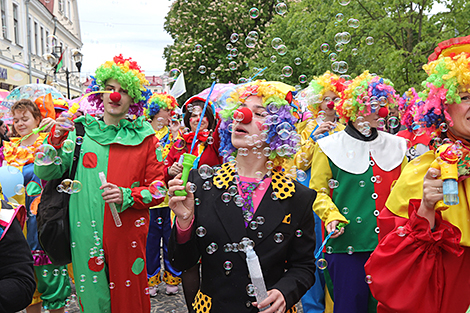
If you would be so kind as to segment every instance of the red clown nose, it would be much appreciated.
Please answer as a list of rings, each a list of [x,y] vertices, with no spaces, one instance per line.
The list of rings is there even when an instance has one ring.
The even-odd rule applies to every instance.
[[[327,107],[328,109],[332,110],[334,107],[334,103],[335,102],[332,101],[328,102]]]
[[[111,101],[115,102],[115,103],[120,101],[121,99],[121,94],[118,92],[114,92],[109,95],[111,96],[109,96]]]
[[[248,124],[252,121],[253,115],[252,111],[249,108],[245,107],[240,107],[242,108],[238,108],[234,113],[234,119],[244,124]]]
[[[387,117],[389,112],[387,108],[385,107],[383,107],[379,109],[378,114],[381,118],[383,118]]]

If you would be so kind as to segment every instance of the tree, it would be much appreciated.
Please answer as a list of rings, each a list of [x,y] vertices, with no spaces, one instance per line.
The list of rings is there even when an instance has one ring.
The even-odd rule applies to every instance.
[[[468,17],[470,5],[464,0],[406,2],[402,0],[384,0],[380,1],[364,0],[324,0],[303,0],[289,3],[289,14],[283,17],[277,16],[265,31],[272,37],[282,38],[289,51],[283,56],[279,56],[274,49],[265,49],[263,57],[258,58],[261,62],[249,64],[256,67],[270,66],[265,75],[267,79],[282,80],[293,85],[300,84],[299,75],[307,75],[309,82],[315,75],[320,75],[327,70],[338,69],[338,64],[330,60],[331,53],[335,53],[337,62],[342,61],[347,63],[347,71],[342,73],[345,63],[339,64],[339,73],[354,77],[365,70],[391,79],[395,84],[396,89],[401,93],[411,86],[417,87],[426,78],[422,66],[439,42],[460,35],[466,35],[470,27]],[[293,69],[291,77],[284,76],[282,68],[289,66]],[[328,52],[321,52],[322,44],[328,44],[329,48]],[[278,56],[275,64],[270,62],[270,55]],[[301,57],[301,65],[295,65],[295,59]],[[336,46],[338,42],[343,42],[336,51]]]
[[[366,70],[392,80],[400,93],[413,86],[418,88],[425,75],[422,66],[439,42],[460,35],[468,34],[469,26],[470,5],[464,0],[424,0],[412,2],[401,0],[287,0],[288,13],[281,15],[276,12],[282,2],[272,0],[266,1],[258,0],[234,2],[227,0],[210,1],[206,0],[188,1],[176,0],[166,18],[165,29],[174,37],[175,43],[164,50],[168,69],[177,68],[184,71],[188,90],[187,97],[197,93],[209,86],[214,76],[221,82],[235,82],[251,77],[261,69],[267,67],[260,78],[271,80],[281,80],[289,84],[304,87],[315,76],[323,74],[327,70],[338,69],[340,74],[354,77]],[[246,47],[245,41],[249,32],[254,30],[260,35],[253,48]],[[235,58],[226,47],[228,42],[239,51]],[[259,16],[254,19],[249,16],[250,8],[258,8]],[[238,41],[231,43],[230,38],[233,33],[240,35]],[[201,64],[207,67],[205,74],[197,73]],[[195,52],[196,43],[202,45],[202,52]],[[328,44],[328,51],[323,53],[321,48],[323,44]],[[234,60],[237,69],[231,70],[229,65]],[[336,61],[329,61],[332,53],[336,54]],[[282,49],[272,48],[275,37],[274,47],[284,44]]]
[[[187,93],[181,98],[180,102],[210,86],[211,82],[216,79],[221,82],[231,82],[235,83],[243,81],[242,74],[246,69],[249,60],[256,60],[262,47],[265,46],[264,40],[266,36],[265,29],[273,18],[277,4],[277,0],[258,0],[244,1],[216,0],[197,0],[191,1],[177,0],[173,3],[165,21],[165,30],[174,38],[174,43],[166,47],[164,51],[164,57],[166,61],[166,70],[170,71],[175,68],[184,72],[186,81]]]

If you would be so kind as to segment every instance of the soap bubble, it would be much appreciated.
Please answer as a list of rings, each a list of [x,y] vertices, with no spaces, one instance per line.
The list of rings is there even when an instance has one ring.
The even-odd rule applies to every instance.
[[[339,186],[339,182],[337,180],[331,179],[328,181],[328,185],[330,189],[334,189],[338,187]]]
[[[249,38],[251,38],[255,40],[256,41],[260,40],[259,39],[259,35],[257,31],[250,31],[247,36]]]
[[[169,71],[169,77],[174,80],[176,80],[180,74],[180,70],[176,68],[174,68]],[[202,47],[201,48],[202,50]]]
[[[200,67],[199,65],[198,72],[201,74],[205,74],[207,70],[206,66],[202,65]]]
[[[158,199],[164,198],[167,194],[167,189],[165,185],[162,181],[156,180],[151,183],[148,188],[153,198]]]
[[[256,289],[254,285],[252,284],[248,284],[246,288],[247,294],[247,295],[251,297],[255,297],[256,293]]]
[[[230,71],[231,70],[236,70],[237,68],[237,63],[235,61],[231,61],[229,64]]]
[[[74,152],[75,144],[72,140],[68,139],[64,141],[62,147],[62,151],[66,153],[71,153],[73,150]]]
[[[345,6],[349,4],[350,2],[350,0],[339,0],[339,4],[343,6]]]
[[[199,53],[201,52],[203,47],[202,46],[201,44],[196,44],[195,47],[195,51]]]
[[[373,282],[372,277],[371,275],[367,275],[365,279],[365,281],[367,284],[371,284]]]
[[[281,244],[284,239],[284,235],[282,233],[278,232],[279,233],[275,233],[274,237],[274,241],[279,244],[280,242]]]
[[[323,270],[327,268],[328,264],[327,260],[323,258],[319,258],[321,259],[318,259],[316,263],[317,267],[321,270]]]
[[[301,58],[298,57],[294,59],[294,64],[296,65],[300,65],[302,62]]]
[[[303,74],[299,76],[299,82],[302,84],[306,82],[307,82],[307,76]]]
[[[278,48],[277,50],[278,54],[282,56],[286,54],[287,52],[287,47],[283,44],[281,44]]]
[[[255,19],[259,17],[259,13],[260,13],[258,8],[254,7],[249,10],[249,14],[252,19]]]
[[[23,195],[25,191],[24,185],[20,184],[19,184],[14,187],[14,191],[16,195]]]
[[[352,18],[348,20],[348,26],[352,28],[358,28],[359,26],[359,20]]]
[[[225,261],[224,264],[224,269],[228,271],[232,269],[233,265],[231,261]]]
[[[357,48],[353,48],[351,51],[352,55],[356,56],[358,53],[358,49]]]
[[[320,50],[324,53],[327,53],[329,50],[329,45],[327,43],[323,43],[320,48],[322,49]]]
[[[278,3],[275,7],[276,13],[280,15],[283,15],[287,13],[287,5],[285,3],[281,2],[282,3]]]
[[[371,45],[374,44],[374,38],[369,36],[369,37],[366,38],[366,43],[367,45]]]
[[[248,38],[245,38],[245,45],[249,48],[254,48],[256,44],[256,40],[250,37],[246,37]]]
[[[337,13],[335,17],[338,22],[339,22],[343,21],[344,17],[345,16],[341,13]]]
[[[282,70],[282,72],[283,76],[288,77],[292,76],[293,70],[290,66],[285,66]]]
[[[277,57],[273,55],[273,56],[270,57],[271,62],[274,63],[277,61]]]
[[[52,164],[54,162],[54,158],[57,156],[57,152],[55,148],[51,145],[47,144],[43,144],[37,149],[36,153],[36,157],[34,163],[39,166]]]
[[[330,61],[333,62],[337,60],[337,54],[333,52],[334,53],[330,53],[329,56]]]
[[[230,37],[230,41],[233,43],[237,42],[239,38],[239,35],[236,33],[232,33],[232,35]]]
[[[207,230],[202,226],[199,226],[196,230],[196,235],[199,237],[203,237],[207,234]]]
[[[283,44],[283,42],[281,38],[276,37],[272,39],[271,43],[273,48],[277,50],[279,47],[279,46]]]
[[[62,163],[62,159],[58,156],[57,155],[54,159],[53,163],[56,165],[61,165]]]

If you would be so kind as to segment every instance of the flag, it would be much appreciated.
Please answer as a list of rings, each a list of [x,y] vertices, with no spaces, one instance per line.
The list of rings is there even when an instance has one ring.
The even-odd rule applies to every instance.
[[[176,98],[177,98],[186,93],[186,89],[183,72],[181,72],[171,89],[169,93],[171,95]]]
[[[61,55],[56,66],[56,70],[55,72],[57,73],[63,65],[63,58],[65,51],[66,50],[64,50]]]

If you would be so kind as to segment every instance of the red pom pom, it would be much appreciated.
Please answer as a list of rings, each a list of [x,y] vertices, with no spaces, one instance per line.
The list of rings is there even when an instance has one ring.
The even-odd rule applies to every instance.
[[[114,92],[110,94],[110,99],[111,101],[116,103],[120,101],[121,100],[121,96],[120,93],[116,92]]]
[[[379,116],[383,118],[387,117],[389,112],[387,108],[385,107],[383,107],[379,109],[378,114]]]
[[[241,121],[239,122],[244,124],[248,124],[252,121],[253,115],[252,111],[249,108],[245,107],[240,107],[242,108],[238,108],[234,113],[234,119]]]
[[[328,109],[332,110],[333,108],[334,110],[334,103],[335,102],[331,101],[327,104]]]

